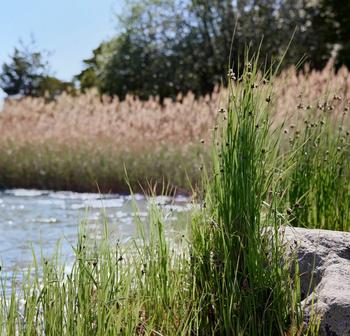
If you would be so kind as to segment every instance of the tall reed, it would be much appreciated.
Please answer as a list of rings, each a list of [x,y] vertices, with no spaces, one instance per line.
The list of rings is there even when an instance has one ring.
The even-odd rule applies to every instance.
[[[191,92],[184,96],[179,95],[175,101],[165,100],[162,106],[156,97],[144,101],[129,95],[124,102],[115,97],[100,97],[94,90],[74,97],[64,94],[48,104],[42,98],[26,98],[19,100],[7,100],[0,112],[0,188],[25,187],[68,189],[79,191],[97,191],[97,183],[102,191],[126,192],[128,188],[124,180],[124,164],[127,168],[134,188],[147,179],[160,181],[167,177],[176,187],[187,188],[187,174],[193,183],[199,182],[201,173],[196,164],[199,155],[205,155],[208,147],[198,150],[199,139],[203,139],[207,144],[211,142],[211,131],[214,126],[220,101],[224,102],[229,92],[226,88],[216,88],[212,94],[196,99]],[[295,66],[285,70],[275,79],[274,89],[276,94],[271,109],[275,124],[282,122],[295,112],[301,90],[305,102],[313,102],[328,93],[342,95],[342,101],[335,105],[331,113],[336,116],[341,115],[350,98],[350,73],[345,67],[335,72],[331,63],[321,71],[296,71]]]

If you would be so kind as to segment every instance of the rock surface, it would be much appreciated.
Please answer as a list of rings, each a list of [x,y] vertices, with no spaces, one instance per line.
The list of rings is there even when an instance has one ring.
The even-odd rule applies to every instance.
[[[302,303],[305,309],[305,316],[306,320],[316,316],[320,316],[320,325],[319,336],[341,336],[350,335],[350,233],[322,230],[295,228],[288,227],[283,229],[283,235],[290,246],[292,251],[295,251],[299,262],[300,282],[303,302]]]

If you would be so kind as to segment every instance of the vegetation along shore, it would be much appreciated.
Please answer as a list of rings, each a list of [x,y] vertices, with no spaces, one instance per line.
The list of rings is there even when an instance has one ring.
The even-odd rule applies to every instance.
[[[224,0],[165,0],[71,1],[18,3],[4,2],[2,38],[0,81],[0,336],[70,335],[85,336],[337,336],[350,334],[349,242],[350,236],[350,2],[339,0]],[[37,27],[38,41],[14,43],[29,27]],[[103,32],[104,13],[111,15],[114,33]],[[48,61],[52,56],[58,76]],[[43,48],[51,47],[56,51],[55,55]]]
[[[27,270],[19,287],[14,277],[10,294],[3,288],[0,313],[1,329],[8,335],[64,334],[72,335],[318,335],[319,318],[316,314],[304,322],[297,264],[292,255],[287,258],[286,246],[279,240],[279,229],[285,225],[293,225],[350,230],[349,209],[349,134],[346,127],[347,97],[334,95],[308,108],[302,96],[295,114],[283,116],[278,109],[279,91],[289,92],[289,86],[294,85],[294,94],[300,90],[300,81],[313,84],[323,73],[281,80],[273,69],[261,73],[254,58],[248,60],[241,74],[229,73],[229,87],[220,94],[222,107],[217,115],[209,109],[215,97],[194,101],[188,95],[183,102],[170,103],[164,109],[166,117],[169,107],[174,109],[185,102],[207,107],[206,132],[202,142],[211,149],[209,164],[202,163],[202,179],[197,191],[196,204],[186,230],[167,235],[164,212],[157,204],[150,203],[147,220],[135,217],[139,232],[130,245],[109,240],[107,229],[100,240],[91,239],[82,226],[78,243],[74,249],[75,261],[71,267],[64,267],[59,258],[42,259]],[[127,116],[133,105],[161,107],[154,100],[143,103],[129,99],[125,102],[97,102],[97,98],[89,95],[73,99],[89,99],[99,108],[106,108],[98,118],[94,115],[94,110],[83,111],[94,119],[113,120],[112,106],[125,107]],[[46,115],[45,104],[38,108],[39,99],[11,103],[15,107],[34,104],[40,128],[57,115]],[[74,128],[59,128],[59,123],[46,133],[52,137],[57,131],[68,136],[65,145],[71,140]],[[201,130],[196,128],[197,133],[188,132],[188,138],[173,138],[180,145],[196,142]],[[344,77],[328,72],[331,79],[320,89],[329,90],[329,84],[343,83]],[[85,137],[97,140],[97,136],[85,125]],[[80,116],[71,112],[64,120],[77,120]],[[140,137],[134,149],[144,150]],[[34,137],[36,132],[29,128],[25,135]],[[124,138],[111,135],[110,141]],[[4,116],[10,120],[10,114],[6,108]],[[23,117],[22,110],[18,110],[17,119]],[[139,119],[130,115],[129,123]],[[60,97],[66,104],[70,101],[67,97]],[[211,138],[208,128],[213,128]]]
[[[176,100],[165,99],[161,105],[157,97],[144,101],[132,96],[127,96],[126,100],[121,101],[116,97],[100,96],[95,90],[75,96],[64,94],[47,103],[44,98],[25,97],[19,100],[10,99],[6,101],[0,115],[0,188],[16,187],[82,191],[125,192],[129,190],[125,180],[125,167],[128,173],[130,184],[136,191],[150,183],[167,181],[180,192],[188,192],[200,179],[202,162],[206,163],[210,162],[209,148],[212,142],[212,132],[216,120],[228,94],[228,89],[218,87],[211,95],[197,98],[191,93],[184,96],[179,95]],[[350,96],[350,74],[345,67],[335,73],[330,63],[324,70],[299,72],[292,68],[282,71],[275,80],[275,93],[270,99],[274,125],[286,120],[286,135],[282,138],[281,150],[287,151],[289,140],[296,131],[295,127],[300,120],[307,119],[311,124],[324,119],[341,120],[348,107]],[[348,124],[344,115],[344,133]]]

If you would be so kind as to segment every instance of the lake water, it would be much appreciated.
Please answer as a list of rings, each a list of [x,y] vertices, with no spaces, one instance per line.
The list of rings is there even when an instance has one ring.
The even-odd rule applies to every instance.
[[[32,261],[32,250],[39,256],[41,252],[47,258],[55,252],[58,240],[60,240],[62,253],[67,263],[73,258],[72,246],[76,244],[79,225],[82,221],[86,222],[88,230],[98,238],[102,231],[104,219],[107,219],[110,233],[110,239],[125,242],[135,235],[136,230],[134,222],[134,209],[132,197],[128,195],[106,195],[86,193],[60,192],[19,189],[0,191],[0,261],[3,274],[10,274],[15,270],[19,272],[25,269]],[[168,223],[175,220],[180,213],[187,213],[191,208],[188,198],[179,196],[173,199],[166,197],[157,197],[153,200],[163,207]],[[138,215],[147,219],[147,208],[150,200],[141,195],[134,195],[139,211]]]

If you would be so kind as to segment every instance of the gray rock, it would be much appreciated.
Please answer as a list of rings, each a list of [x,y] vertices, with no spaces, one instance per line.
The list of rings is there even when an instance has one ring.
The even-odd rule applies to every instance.
[[[305,310],[305,319],[308,321],[317,315],[320,319],[320,325],[319,336],[346,336],[350,335],[350,233],[324,230],[319,230],[287,227],[282,229],[282,234],[287,242],[290,246],[289,250],[295,252],[299,263],[300,281],[302,298],[303,300],[302,304]]]

